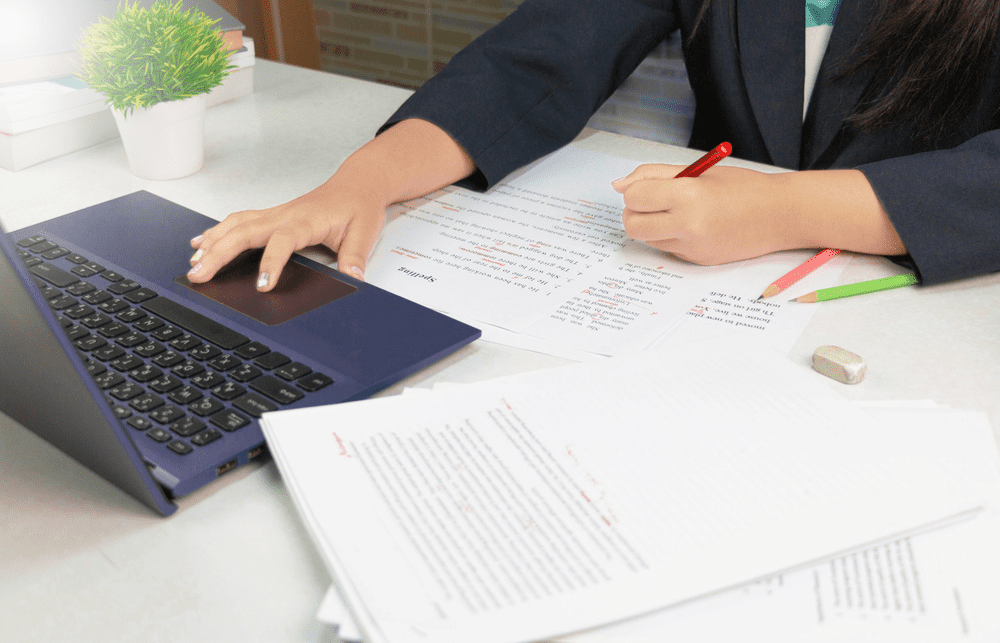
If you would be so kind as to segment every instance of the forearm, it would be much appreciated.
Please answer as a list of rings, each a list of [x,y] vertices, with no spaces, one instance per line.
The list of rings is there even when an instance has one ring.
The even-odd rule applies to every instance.
[[[375,198],[383,207],[427,194],[464,178],[474,171],[476,165],[461,146],[436,125],[423,120],[409,119],[400,122],[377,136],[350,156],[327,183],[331,187],[339,186],[362,191]]]
[[[898,255],[907,253],[904,245],[864,175],[859,170],[818,170],[776,174],[768,178],[773,181],[772,196],[781,220],[789,223],[787,229],[792,237],[789,247],[835,248],[870,254],[887,255]]]

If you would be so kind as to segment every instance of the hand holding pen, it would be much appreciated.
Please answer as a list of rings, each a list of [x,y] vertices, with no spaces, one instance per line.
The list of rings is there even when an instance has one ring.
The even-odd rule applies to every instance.
[[[719,264],[758,256],[783,249],[774,245],[774,240],[783,238],[770,205],[775,197],[769,174],[741,168],[715,165],[733,150],[728,143],[723,143],[689,166],[654,164],[641,165],[629,175],[612,183],[613,188],[624,196],[623,225],[628,236],[695,264]]]

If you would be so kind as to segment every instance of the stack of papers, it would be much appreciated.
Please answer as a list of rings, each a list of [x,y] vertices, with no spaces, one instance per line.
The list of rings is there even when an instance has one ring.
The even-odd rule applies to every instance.
[[[996,517],[982,495],[997,498],[996,447],[984,448],[984,431],[963,434],[968,440],[881,423],[773,352],[719,343],[668,347],[652,354],[578,365],[427,393],[268,414],[261,423],[279,468],[359,630],[368,642],[591,640],[647,639],[715,640],[734,631],[751,640],[844,640],[846,624],[860,608],[872,618],[862,629],[919,641],[912,632],[951,636],[997,632],[996,623],[983,623],[980,598],[996,599],[997,560],[980,539],[996,536]],[[970,440],[993,466],[970,468],[964,459]],[[943,604],[953,606],[948,615],[923,616]],[[894,629],[891,619],[918,625]],[[947,471],[961,467],[965,481]]]

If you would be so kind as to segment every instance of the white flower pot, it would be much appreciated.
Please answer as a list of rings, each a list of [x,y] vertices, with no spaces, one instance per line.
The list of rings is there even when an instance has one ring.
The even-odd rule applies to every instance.
[[[183,100],[162,102],[147,108],[136,108],[126,117],[116,109],[112,110],[117,123],[132,173],[141,178],[155,180],[173,179],[191,175],[202,168],[204,153],[204,128],[205,96],[201,94]]]

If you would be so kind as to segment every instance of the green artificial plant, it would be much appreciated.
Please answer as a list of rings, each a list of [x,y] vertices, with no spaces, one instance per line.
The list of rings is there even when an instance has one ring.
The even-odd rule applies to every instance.
[[[125,0],[112,18],[104,17],[87,29],[83,36],[80,48],[82,60],[79,77],[93,89],[105,95],[109,103],[127,117],[135,108],[148,107],[164,101],[180,100],[204,93],[221,84],[223,79],[235,66],[231,64],[220,33],[214,26],[219,20],[212,20],[197,8],[185,11],[180,0],[172,4],[163,0],[156,0],[148,10]]]

